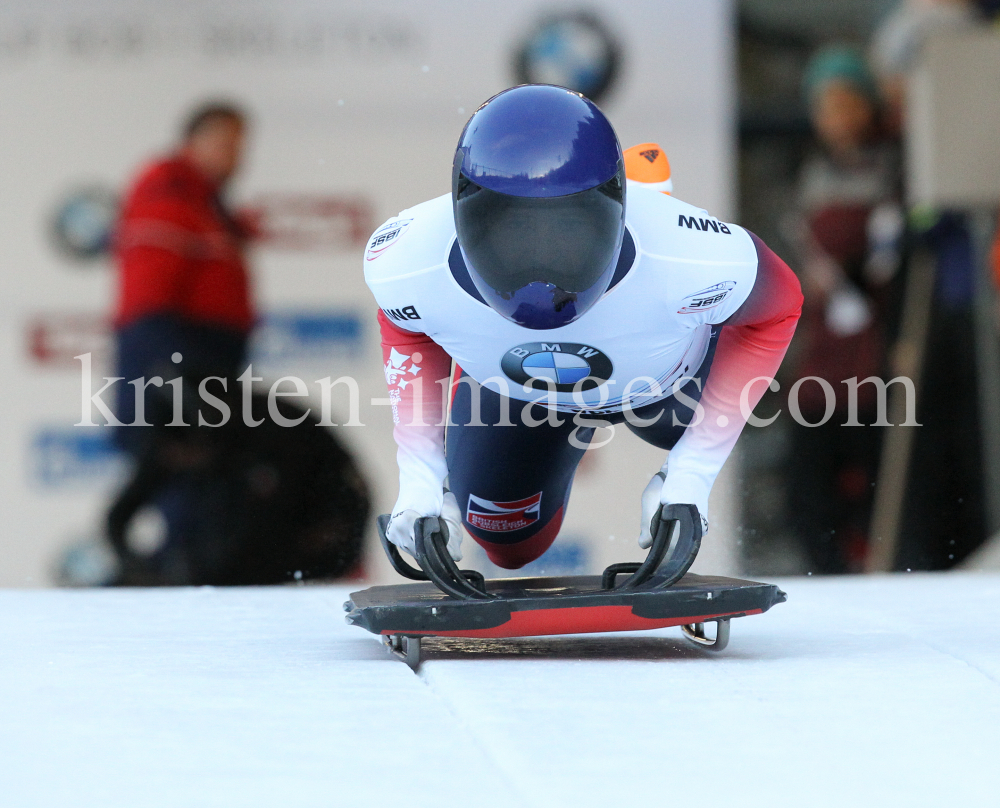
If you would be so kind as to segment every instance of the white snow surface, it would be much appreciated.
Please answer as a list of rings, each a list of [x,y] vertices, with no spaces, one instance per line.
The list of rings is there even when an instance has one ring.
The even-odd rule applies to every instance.
[[[374,636],[344,623],[342,605],[351,588],[310,586],[280,588],[0,592],[0,805],[123,808],[210,806],[634,806],[998,806],[1000,793],[1000,574],[960,574],[781,580],[790,600],[763,615],[734,620],[729,650],[715,655],[687,645],[676,628],[643,633],[495,641],[431,640],[419,674],[388,655]]]

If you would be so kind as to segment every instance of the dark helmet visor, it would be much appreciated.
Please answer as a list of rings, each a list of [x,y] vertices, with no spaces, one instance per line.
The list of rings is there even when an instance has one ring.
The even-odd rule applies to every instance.
[[[459,243],[470,266],[470,274],[482,293],[484,284],[504,299],[531,283],[548,284],[565,293],[576,294],[585,292],[607,276],[609,267],[616,261],[624,231],[624,188],[619,174],[600,186],[569,195],[553,197],[527,197],[507,195],[477,185],[462,174],[457,184],[454,204],[456,229]]]

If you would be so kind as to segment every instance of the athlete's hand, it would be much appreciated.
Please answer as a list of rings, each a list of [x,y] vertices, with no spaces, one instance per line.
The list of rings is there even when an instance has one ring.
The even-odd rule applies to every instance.
[[[641,548],[647,549],[651,546],[653,538],[653,520],[660,505],[672,504],[669,500],[664,500],[664,490],[666,482],[666,464],[662,470],[654,475],[642,493],[641,502],[641,528],[638,543]],[[698,509],[701,518],[703,535],[708,531],[707,508],[707,497],[704,503],[693,502]],[[672,503],[676,504],[687,504],[685,503]]]
[[[414,527],[416,520],[422,517],[436,514],[423,514],[411,509],[407,509],[392,514],[386,533],[387,538],[401,549],[415,557],[415,544]],[[461,560],[462,524],[461,513],[453,492],[444,492],[443,504],[439,515],[447,526],[448,534],[447,547],[450,555],[456,562]]]

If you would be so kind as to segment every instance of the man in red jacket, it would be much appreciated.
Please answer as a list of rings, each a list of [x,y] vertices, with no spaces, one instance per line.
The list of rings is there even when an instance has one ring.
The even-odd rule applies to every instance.
[[[226,209],[220,197],[242,161],[246,124],[245,116],[235,105],[216,103],[201,107],[190,116],[177,151],[144,167],[126,195],[116,235],[115,257],[118,268],[118,290],[115,317],[119,374],[127,381],[158,376],[168,380],[181,375],[192,380],[213,376],[231,379],[238,374],[254,317],[244,247],[252,232]],[[174,418],[164,391],[151,388],[146,393],[145,422],[161,425]],[[135,419],[135,388],[127,384],[118,384],[118,417],[126,425]],[[148,428],[118,429],[120,445],[132,452],[141,451]]]

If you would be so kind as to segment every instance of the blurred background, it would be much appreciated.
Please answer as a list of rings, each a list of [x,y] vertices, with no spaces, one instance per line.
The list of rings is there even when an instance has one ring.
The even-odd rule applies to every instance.
[[[0,377],[6,380],[0,420],[0,587],[123,583],[265,583],[337,576],[393,580],[374,535],[373,515],[389,510],[397,493],[395,458],[372,299],[363,282],[362,256],[369,234],[389,215],[450,190],[451,158],[463,124],[479,104],[507,86],[534,80],[570,86],[594,98],[613,121],[623,146],[657,142],[670,158],[675,196],[756,231],[802,277],[807,308],[775,394],[764,397],[759,414],[783,413],[768,428],[748,429],[713,492],[712,529],[695,570],[727,574],[813,574],[995,566],[1000,470],[1000,346],[991,250],[1000,188],[1000,30],[992,23],[997,3],[948,0],[676,0],[577,3],[510,0],[499,15],[484,4],[288,0],[284,2],[37,0],[29,6],[0,0]],[[109,425],[84,426],[89,400],[122,363],[122,270],[130,260],[124,238],[140,177],[191,146],[183,127],[206,102],[239,110],[240,168],[203,213],[233,242],[233,259],[249,276],[248,308],[255,322],[244,347],[261,393],[282,376],[303,378],[308,392],[278,418],[314,411],[302,429],[260,430],[265,438],[193,428],[179,444],[124,448]],[[589,452],[578,476],[562,536],[527,573],[590,571],[637,557],[639,494],[662,460],[659,451],[620,433],[606,446]],[[804,428],[788,415],[788,389],[803,376],[829,379],[837,391],[828,423]],[[852,414],[840,380],[901,376],[913,379],[918,426],[841,426],[907,421],[902,385],[891,386],[882,419],[875,386],[864,386]],[[809,422],[822,421],[829,403],[813,381],[800,386],[801,415]],[[347,383],[328,390],[326,426],[321,379],[357,379],[359,411],[352,414]],[[467,539],[469,564],[497,574]],[[153,205],[141,220],[180,221]],[[247,555],[270,558],[267,569],[246,564]],[[252,405],[270,423],[265,397]],[[191,350],[215,343],[194,336]]]

